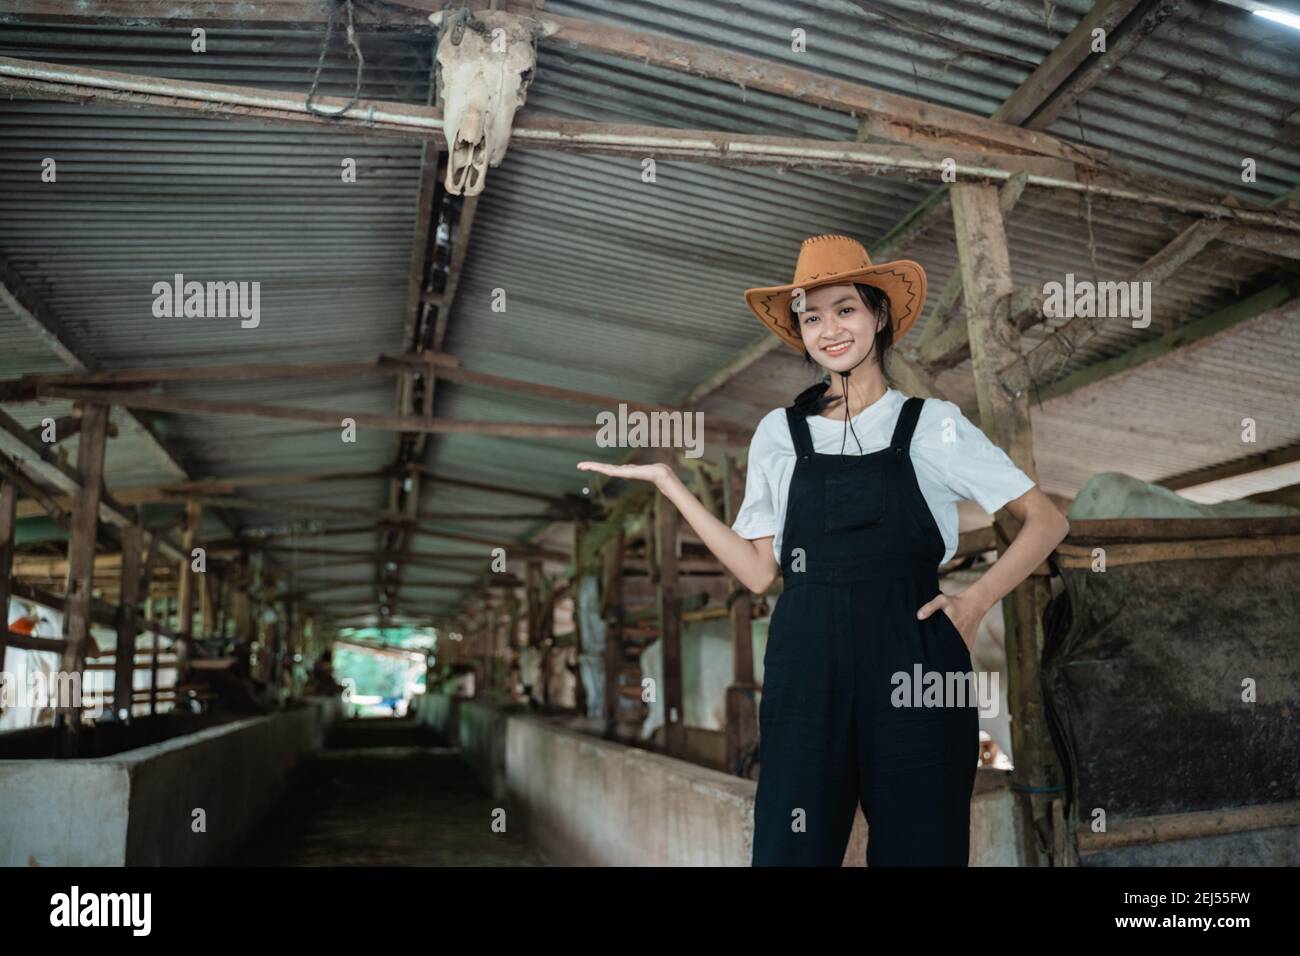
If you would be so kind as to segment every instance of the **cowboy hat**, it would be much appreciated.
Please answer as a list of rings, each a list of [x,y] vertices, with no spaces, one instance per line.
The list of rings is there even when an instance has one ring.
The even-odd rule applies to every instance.
[[[926,292],[926,274],[919,264],[910,260],[899,260],[873,265],[864,246],[850,237],[830,234],[810,237],[802,242],[795,268],[794,281],[787,285],[746,289],[744,294],[747,305],[766,327],[802,355],[805,351],[801,336],[789,325],[793,290],[833,284],[861,283],[878,288],[886,294],[891,302],[893,338],[897,342],[921,314]]]

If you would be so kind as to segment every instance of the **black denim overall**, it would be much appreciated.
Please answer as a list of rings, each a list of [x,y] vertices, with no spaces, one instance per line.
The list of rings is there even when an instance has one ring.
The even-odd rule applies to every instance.
[[[909,447],[923,400],[911,397],[904,403],[889,448],[863,456],[814,453],[806,416],[793,407],[786,409],[797,458],[789,489],[781,559],[784,588],[771,617],[760,708],[760,770],[754,814],[753,865],[841,866],[859,801],[869,826],[867,865],[965,866],[968,862],[970,806],[978,753],[978,707],[972,699],[962,706],[902,707],[891,705],[892,674],[932,670],[965,674],[973,667],[965,642],[943,610],[919,622],[916,610],[939,593],[937,569],[946,547],[917,482]]]

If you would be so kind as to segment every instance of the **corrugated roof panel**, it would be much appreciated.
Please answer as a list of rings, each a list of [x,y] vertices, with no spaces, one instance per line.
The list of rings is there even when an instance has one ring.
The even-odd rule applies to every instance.
[[[52,104],[0,103],[0,247],[100,363],[109,367],[268,361],[350,361],[400,349],[420,148],[338,132]],[[766,334],[741,303],[743,288],[786,281],[804,235],[841,231],[873,243],[908,213],[932,187],[900,180],[659,161],[654,183],[643,182],[640,160],[515,150],[488,176],[445,344],[468,369],[605,394],[611,398],[674,403]],[[984,115],[997,108],[1092,6],[1088,0],[1041,5],[948,0],[754,2],[549,0],[547,11],[676,36]],[[1220,4],[1184,5],[1050,128],[1109,150],[1117,167],[1173,175],[1252,200],[1271,198],[1300,180],[1292,125],[1300,74],[1294,36]],[[1091,473],[1113,464],[1152,479],[1231,458],[1216,421],[1255,408],[1272,441],[1297,440],[1287,418],[1300,348],[1283,329],[1261,338],[1251,323],[1198,352],[1194,369],[1150,368],[1036,409],[1036,455],[1045,487],[1069,494]],[[581,119],[851,140],[858,118],[760,91],[546,42],[526,110]],[[92,66],[307,92],[323,31],[209,30],[207,55],[189,53],[189,31],[41,26],[4,29],[5,54]],[[1066,275],[1120,279],[1173,238],[1191,217],[1030,189],[1008,223],[1014,281],[1038,286]],[[161,430],[202,476],[381,469],[393,461],[393,435],[360,429],[356,445],[344,447],[331,427],[253,419],[158,415]],[[1149,327],[1109,321],[1057,371],[1066,375],[1240,299],[1291,264],[1215,243],[1158,290]],[[578,496],[591,478],[572,467],[581,457],[621,458],[591,441],[433,435],[429,462],[436,475]],[[152,318],[152,283],[180,271],[188,277],[261,281],[261,326]],[[369,380],[166,386],[166,394],[391,413],[393,382]],[[810,368],[783,350],[769,354],[703,404],[704,412],[751,424],[811,381]],[[440,381],[438,415],[496,421],[593,421],[596,409]],[[366,96],[424,102],[429,66],[428,41],[366,33]],[[387,481],[247,490],[241,497],[386,508]],[[541,511],[542,504],[433,482],[420,501],[424,512]],[[950,216],[942,216],[906,252],[926,266],[934,296],[957,266]],[[8,375],[59,368],[3,312]],[[434,527],[496,540],[550,525],[442,519]],[[347,95],[353,74],[337,37],[322,92]],[[968,364],[940,376],[953,399],[969,404],[975,396]],[[416,535],[415,553],[479,553],[481,546]],[[38,186],[39,160],[53,151],[61,164],[57,190]],[[156,483],[156,470],[113,462],[111,478]],[[357,158],[360,182],[346,187],[337,176],[340,154]],[[1240,182],[1242,157],[1258,158],[1258,182]],[[287,519],[270,511],[241,514],[259,523]],[[507,311],[492,311],[493,290],[506,290]],[[1025,334],[1030,348],[1061,320]],[[791,50],[794,28],[806,30],[806,50]],[[355,536],[321,536],[327,548]]]

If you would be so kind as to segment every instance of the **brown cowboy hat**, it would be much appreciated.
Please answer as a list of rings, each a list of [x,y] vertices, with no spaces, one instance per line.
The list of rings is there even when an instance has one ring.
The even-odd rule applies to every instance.
[[[912,260],[899,260],[873,265],[864,246],[850,237],[830,234],[809,237],[802,243],[795,268],[794,281],[787,285],[746,289],[745,296],[746,304],[767,327],[800,354],[806,352],[801,338],[789,325],[793,290],[801,288],[806,291],[817,286],[858,282],[878,288],[890,298],[893,318],[893,339],[897,343],[921,314],[926,294],[926,276],[922,267]]]

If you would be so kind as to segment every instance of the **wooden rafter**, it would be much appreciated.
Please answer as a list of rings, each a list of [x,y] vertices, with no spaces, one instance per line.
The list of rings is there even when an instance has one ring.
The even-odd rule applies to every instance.
[[[313,409],[256,403],[198,399],[133,391],[88,389],[51,386],[41,390],[44,395],[70,400],[180,413],[263,418],[276,420],[319,423],[339,428],[345,419],[351,419],[358,428],[384,431],[490,435],[500,437],[561,438],[594,439],[595,424],[471,421],[331,410]],[[747,434],[724,430],[714,422],[706,422],[706,426],[714,431],[717,440],[726,443],[747,443]]]
[[[92,371],[98,366],[57,315],[23,279],[6,258],[0,255],[0,303],[6,305],[53,354],[70,367],[79,371]],[[188,477],[186,470],[146,423],[128,412],[128,417],[144,436],[146,442],[164,463],[167,468],[179,477]]]
[[[1280,211],[1230,206],[1195,185],[1127,171],[1091,170],[1081,162],[1023,153],[989,153],[954,147],[941,148],[790,138],[591,122],[549,117],[518,117],[512,130],[511,147],[641,157],[648,155],[726,165],[824,169],[849,173],[890,174],[937,180],[953,169],[962,182],[1003,181],[1026,171],[1031,185],[1130,200],[1135,206],[1155,205],[1243,223],[1300,231],[1300,217]],[[271,90],[182,81],[0,56],[0,90],[21,97],[63,99],[122,107],[138,105],[215,115],[258,116],[289,122],[329,123],[331,127],[424,140],[442,130],[442,118],[435,108],[381,101],[359,101],[348,115],[326,121],[305,109],[300,96]]]
[[[57,492],[62,492],[75,500],[83,494],[85,487],[80,473],[62,464],[47,447],[4,412],[0,410],[0,452],[16,461],[30,479]],[[119,528],[134,524],[134,515],[105,493],[99,496],[98,516],[100,520]],[[176,544],[164,537],[161,546],[168,556],[178,558],[181,552]]]

